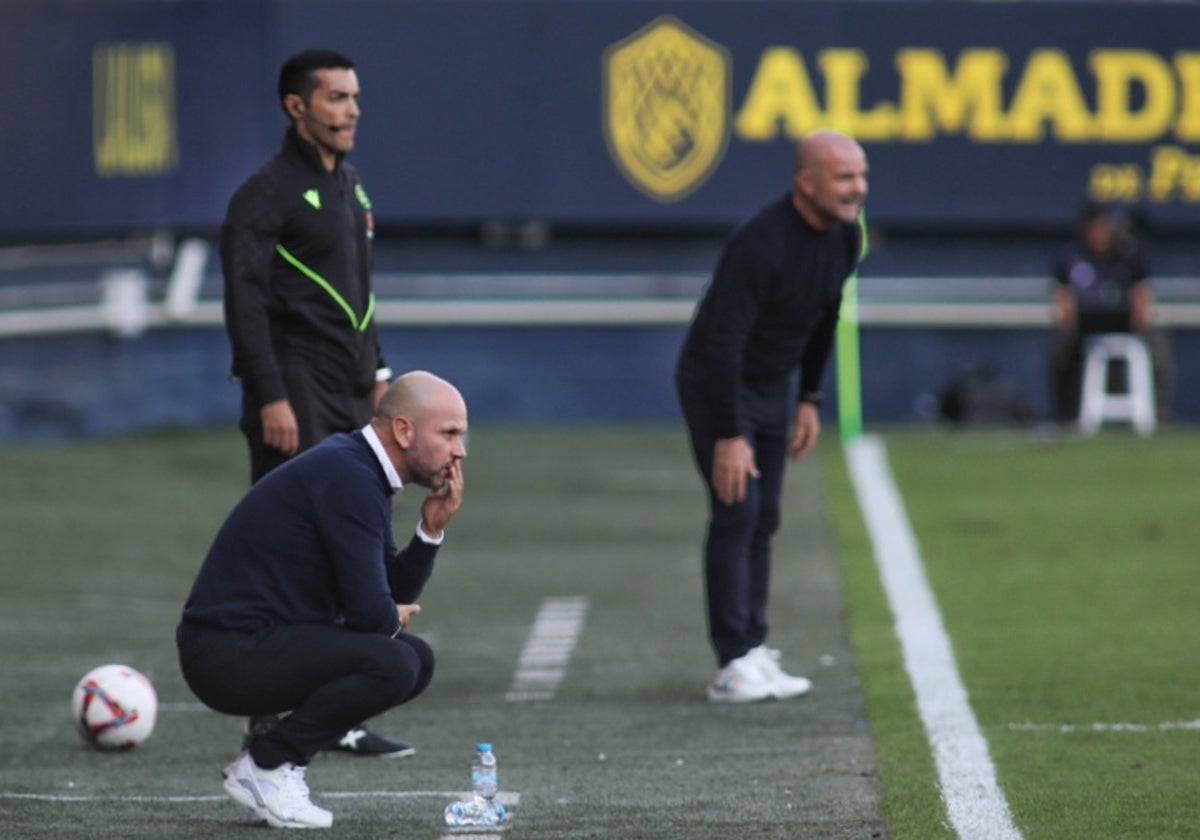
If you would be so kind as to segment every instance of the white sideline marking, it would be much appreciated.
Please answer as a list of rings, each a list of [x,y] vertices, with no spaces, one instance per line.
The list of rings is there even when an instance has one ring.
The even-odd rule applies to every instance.
[[[564,676],[566,667],[576,645],[588,608],[588,599],[582,596],[547,598],[542,603],[518,661],[512,683],[505,697],[510,702],[553,699]]]
[[[1019,840],[1023,836],[1013,823],[1009,807],[999,787],[986,742],[971,709],[937,603],[928,582],[913,533],[889,467],[881,440],[866,436],[846,443],[847,464],[870,537],[901,645],[906,667],[915,692],[918,709],[933,750],[948,816],[960,839]]]
[[[1088,724],[1052,724],[1025,722],[1007,724],[1007,730],[1015,731],[1070,733],[1081,732],[1124,732],[1141,733],[1172,731],[1193,731],[1200,730],[1200,719],[1190,721],[1166,721],[1155,724],[1143,724],[1128,722],[1095,722]]]
[[[22,792],[0,792],[0,799],[41,801],[59,803],[82,803],[115,802],[171,804],[184,804],[228,801],[229,797],[225,795],[120,795],[114,796],[28,793]],[[314,791],[313,795],[318,799],[391,799],[434,798],[450,800],[468,798],[471,792],[463,791],[340,791],[326,792]],[[519,806],[521,796],[519,792],[500,791],[496,796],[497,801],[509,807]]]

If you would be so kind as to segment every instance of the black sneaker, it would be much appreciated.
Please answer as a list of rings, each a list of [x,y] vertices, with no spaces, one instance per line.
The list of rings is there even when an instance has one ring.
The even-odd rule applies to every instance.
[[[415,754],[415,748],[407,743],[371,732],[362,727],[357,727],[350,730],[330,749],[356,755],[386,758],[396,758],[409,756]]]

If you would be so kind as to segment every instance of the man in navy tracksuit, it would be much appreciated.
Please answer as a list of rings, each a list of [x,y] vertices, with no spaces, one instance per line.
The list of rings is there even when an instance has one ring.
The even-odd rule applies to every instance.
[[[780,498],[786,457],[801,458],[814,447],[819,433],[820,382],[830,353],[845,281],[857,266],[862,240],[857,220],[867,191],[867,162],[862,148],[846,135],[824,129],[810,134],[798,145],[793,189],[739,228],[728,241],[687,334],[677,368],[676,383],[696,462],[708,488],[710,516],[704,558],[709,633],[719,669],[707,692],[712,702],[739,702],[799,696],[810,690],[809,680],[783,672],[778,652],[765,647],[771,540],[780,523]],[[795,371],[800,370],[798,402],[792,400]]]
[[[335,435],[277,468],[251,487],[220,528],[187,599],[177,631],[181,671],[197,698],[217,711],[234,715],[282,715],[273,727],[253,734],[245,751],[225,769],[225,787],[230,796],[276,827],[329,827],[333,816],[310,802],[303,774],[312,757],[347,728],[417,697],[432,679],[434,661],[431,647],[406,629],[420,609],[416,600],[430,576],[444,529],[462,503],[467,414],[464,401],[455,387],[431,374],[416,371],[398,378],[383,395],[369,424],[352,433]],[[399,550],[391,527],[392,495],[410,483],[430,488],[413,537]]]
[[[289,57],[280,71],[278,90],[281,105],[291,122],[279,153],[244,182],[231,199],[221,232],[220,250],[224,282],[225,323],[232,350],[232,374],[242,385],[242,412],[239,425],[248,442],[252,482],[333,433],[352,431],[365,425],[391,374],[381,351],[374,318],[375,299],[372,288],[372,242],[374,226],[370,200],[355,169],[344,158],[354,145],[358,119],[360,86],[352,63],[344,56],[329,50],[308,50]],[[364,755],[401,756],[413,753],[411,745],[355,726],[332,741],[330,747]],[[273,725],[272,718],[251,721],[251,729]]]

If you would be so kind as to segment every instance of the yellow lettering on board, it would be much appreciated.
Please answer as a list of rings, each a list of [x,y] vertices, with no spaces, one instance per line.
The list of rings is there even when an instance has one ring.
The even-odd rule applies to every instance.
[[[1173,63],[1180,83],[1179,104],[1179,111],[1175,126],[1175,135],[1181,142],[1193,142],[1200,141],[1200,52],[1179,52],[1174,57]]]
[[[1040,49],[1031,54],[1015,92],[1008,115],[1009,138],[1018,142],[1037,142],[1045,138],[1045,125],[1052,124],[1055,138],[1065,142],[1083,142],[1092,137],[1092,122],[1091,115],[1068,57],[1064,51],[1053,49]]]
[[[795,49],[784,47],[772,47],[763,52],[742,105],[734,119],[734,132],[743,139],[753,141],[769,141],[777,138],[781,130],[788,138],[797,139],[823,123],[823,116],[801,54]]]
[[[1136,201],[1140,199],[1143,193],[1144,181],[1142,167],[1136,164],[1113,164],[1104,163],[1093,166],[1090,173],[1088,194],[1095,201],[1106,203]]]
[[[1166,202],[1178,195],[1184,200],[1190,202],[1200,201],[1200,157],[1193,157],[1180,147],[1165,145],[1154,148],[1151,155],[1151,169],[1147,193],[1147,197],[1154,202]]]
[[[104,177],[157,175],[173,170],[178,160],[175,115],[174,49],[168,44],[101,44],[93,51],[93,153],[96,173]]]
[[[1175,114],[1176,98],[1175,85],[1170,68],[1162,58],[1146,50],[1095,50],[1089,57],[1089,64],[1097,80],[1096,139],[1111,142],[1143,142],[1157,138],[1168,132]],[[1142,106],[1134,112],[1131,95],[1136,85],[1144,95]]]
[[[840,129],[863,141],[890,139],[895,134],[896,110],[892,103],[882,103],[865,112],[861,110],[860,95],[862,79],[870,65],[865,51],[853,49],[826,49],[819,54],[818,63],[826,79],[827,104],[826,117],[828,126]]]
[[[958,133],[964,130],[975,140],[991,141],[1003,139],[1004,123],[1001,83],[1009,62],[1003,52],[995,49],[968,49],[960,55],[953,76],[948,70],[945,57],[935,49],[913,49],[898,50],[895,61],[900,77],[898,126],[902,139],[912,141],[930,141],[939,131]]]

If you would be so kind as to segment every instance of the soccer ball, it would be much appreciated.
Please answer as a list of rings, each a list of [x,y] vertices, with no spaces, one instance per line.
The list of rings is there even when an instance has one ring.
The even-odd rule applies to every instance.
[[[155,726],[158,706],[157,696],[151,681],[137,670],[124,665],[110,664],[95,668],[82,677],[75,687],[72,699],[72,710],[76,728],[87,744],[99,750],[128,750],[145,741],[151,734]]]

